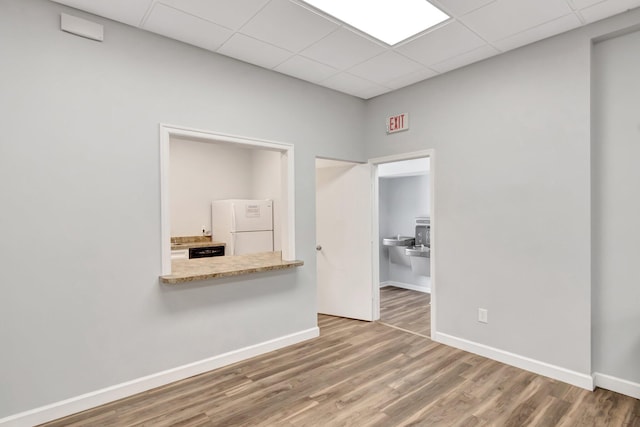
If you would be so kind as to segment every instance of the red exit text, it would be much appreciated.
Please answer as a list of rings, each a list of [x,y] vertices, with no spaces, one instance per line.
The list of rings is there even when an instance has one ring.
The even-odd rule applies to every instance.
[[[401,114],[389,117],[387,121],[387,133],[392,133],[407,130],[409,129],[408,114],[406,113]]]

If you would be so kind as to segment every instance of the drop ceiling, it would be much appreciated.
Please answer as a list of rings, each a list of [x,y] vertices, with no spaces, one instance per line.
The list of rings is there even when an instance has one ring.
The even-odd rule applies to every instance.
[[[393,46],[386,45],[314,9],[300,0],[52,0],[72,7],[149,31],[249,63],[358,97],[368,99],[534,42],[640,6],[640,0],[434,0],[430,1],[449,15],[452,19]]]

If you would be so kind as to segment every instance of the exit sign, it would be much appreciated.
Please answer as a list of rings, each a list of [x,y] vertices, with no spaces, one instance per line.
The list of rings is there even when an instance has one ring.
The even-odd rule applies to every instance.
[[[401,114],[392,116],[387,118],[386,125],[387,133],[389,134],[397,132],[404,131],[409,129],[409,117],[408,113],[403,113]]]

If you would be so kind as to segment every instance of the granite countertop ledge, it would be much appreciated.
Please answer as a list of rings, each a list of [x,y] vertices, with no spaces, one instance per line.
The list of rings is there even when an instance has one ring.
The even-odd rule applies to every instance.
[[[222,242],[210,241],[205,241],[203,242],[197,242],[175,243],[171,243],[171,250],[180,250],[185,249],[205,247],[216,246],[226,246],[226,243]]]
[[[171,250],[181,250],[185,249],[205,247],[214,246],[226,246],[225,242],[218,242],[214,241],[211,235],[208,236],[205,235],[201,236],[183,236],[171,237]]]
[[[305,263],[299,260],[293,260],[289,261],[281,259],[281,252],[265,252],[265,253],[192,259],[180,259],[172,260],[172,273],[168,275],[160,276],[161,283],[173,285],[216,278],[235,276],[260,272],[294,268],[301,266]]]

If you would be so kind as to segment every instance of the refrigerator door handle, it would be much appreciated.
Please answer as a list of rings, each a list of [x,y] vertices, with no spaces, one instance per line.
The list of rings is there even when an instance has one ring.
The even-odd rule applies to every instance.
[[[236,247],[236,241],[237,233],[233,232],[232,234],[231,232],[232,240],[232,246],[231,244],[232,250],[230,255],[235,255]],[[233,218],[235,219],[235,210]]]
[[[235,203],[232,203],[231,206],[231,228],[232,232],[238,231],[236,229],[236,207]]]

